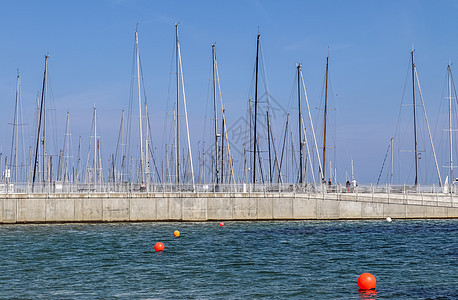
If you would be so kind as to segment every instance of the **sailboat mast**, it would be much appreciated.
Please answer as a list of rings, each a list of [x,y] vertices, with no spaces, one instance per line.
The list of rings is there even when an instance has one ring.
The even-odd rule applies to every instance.
[[[221,132],[223,136],[221,138],[221,145],[220,158],[221,168],[220,166],[221,174],[221,179],[220,181],[223,185],[224,181],[224,138],[226,137],[225,134],[225,119],[226,118],[222,117]],[[223,116],[225,111],[223,108]]]
[[[187,110],[186,97],[184,85],[183,70],[182,71],[181,55],[180,50],[179,43],[177,43],[179,67],[179,71],[181,79],[181,85],[183,97],[183,104],[185,120],[186,130],[186,134],[188,147],[188,151],[189,167],[191,172],[191,177],[193,186],[193,190],[195,188],[194,171],[193,167],[193,163],[191,147],[190,139],[189,126]],[[189,180],[189,176],[186,172],[186,170],[184,170],[185,171],[185,175],[184,180]],[[184,156],[183,154],[183,161],[185,161]],[[187,169],[188,166],[186,165],[185,169]]]
[[[269,165],[269,175],[270,183],[272,183],[272,176],[271,159],[271,147],[270,130],[271,130],[270,125],[269,112],[268,109],[266,113],[267,123],[267,127],[268,143],[268,147]]]
[[[302,164],[303,160],[302,145],[302,131],[301,124],[302,120],[301,101],[301,87],[300,80],[301,68],[301,64],[298,64],[297,67],[298,90],[298,121],[299,141],[300,159],[299,163],[300,171],[299,183],[302,184],[303,182],[303,168]]]
[[[352,160],[351,158],[351,173],[352,181],[355,179],[354,172],[353,158]]]
[[[35,155],[35,159],[33,175],[32,184],[32,191],[34,186],[36,175],[36,170],[38,166],[39,162],[38,163],[39,158],[38,155],[40,138],[41,126],[41,121],[43,110],[43,103],[46,96],[45,97],[46,92],[46,88],[47,64],[47,60],[49,56],[45,55],[45,64],[44,75],[42,91],[42,96],[38,121],[38,127],[36,144]],[[43,161],[44,159],[44,154],[43,156]],[[43,166],[44,168],[44,164],[43,162]],[[44,173],[44,169],[42,172]]]
[[[452,108],[451,87],[451,68],[449,63],[447,70],[448,68],[448,83],[449,113],[449,139],[450,145],[449,143],[450,150],[449,148],[450,154],[450,182],[452,183],[454,182],[453,171],[453,152],[452,145],[453,141],[452,130]]]
[[[283,156],[285,152],[285,145],[287,149],[288,148],[287,146],[288,128],[289,114],[287,114],[287,117],[285,127],[285,131],[283,141],[282,152],[281,152],[279,170],[278,177],[277,181],[279,182],[283,181],[281,177],[281,171],[283,160]],[[288,168],[287,163],[288,165],[287,155],[287,151],[289,150],[286,150],[286,181],[287,183]]]
[[[325,179],[325,165],[326,157],[325,159],[326,147],[326,141],[327,121],[327,99],[328,79],[328,68],[329,56],[329,52],[327,57],[326,64],[326,70],[325,89],[325,98],[324,117],[324,129],[323,136],[324,134],[323,143],[323,149],[322,176],[322,180],[324,183]]]
[[[80,183],[80,179],[81,163],[80,158],[81,142],[81,136],[79,136],[78,149],[77,167],[77,178],[76,182],[79,183]]]
[[[416,108],[415,87],[415,67],[414,56],[414,52],[412,49],[411,53],[412,63],[412,70],[413,98],[413,112],[414,132],[414,139],[415,167],[415,186],[419,185],[418,184],[418,152],[417,145],[418,147],[417,138],[417,133],[416,112]]]
[[[149,125],[149,121],[146,98],[145,100],[145,115],[146,133],[145,146],[144,169],[144,177],[146,177],[146,181],[142,181],[148,185],[149,187],[150,177],[150,161],[149,152],[150,150],[149,145],[150,141],[149,137],[150,137]],[[154,162],[154,158],[153,156],[153,160]]]
[[[216,78],[218,85],[218,89],[220,101],[222,121],[221,136],[221,158],[222,156],[221,163],[221,183],[223,183],[224,178],[223,173],[224,175],[224,161],[223,157],[224,157],[223,153],[224,145],[224,140],[226,140],[227,150],[228,163],[229,163],[232,180],[233,184],[235,181],[234,170],[232,160],[228,135],[227,128],[226,124],[225,111],[223,104],[221,89],[218,70],[216,58],[216,54],[215,56],[215,62]]]
[[[260,34],[258,34],[257,37],[257,47],[256,56],[255,77],[255,99],[254,120],[254,133],[253,154],[253,178],[252,183],[255,184],[256,182],[256,158],[257,138],[257,103],[258,97],[257,99],[258,78],[258,68],[259,48],[259,42]]]
[[[391,159],[390,176],[390,185],[394,184],[393,183],[393,166],[394,156],[393,158],[394,154],[393,143],[394,140],[392,136],[391,141],[391,150],[390,148],[391,152]]]
[[[121,172],[120,177],[120,181],[123,182],[124,176],[123,178],[124,172],[124,143],[123,139],[124,137],[124,110],[122,110],[122,114],[120,130],[121,140],[120,150],[121,152],[120,159],[121,157],[120,172]]]
[[[69,112],[67,112],[67,116],[66,133],[66,137],[65,141],[66,145],[66,157],[64,171],[64,176],[63,181],[65,182],[69,180],[68,167],[69,169],[69,138],[70,134],[69,127]]]
[[[44,94],[43,113],[44,117],[43,122],[43,138],[42,142],[43,146],[43,154],[42,152],[43,158],[42,181],[45,182],[45,174],[46,174],[45,170],[47,170],[46,165],[47,167],[46,161],[47,159],[46,154],[47,156],[46,149],[46,128],[47,122],[46,118],[47,112],[47,99],[46,101],[47,93],[47,60],[48,56],[45,56],[45,72],[43,88],[44,90]]]
[[[96,125],[96,107],[94,107],[94,153],[93,164],[93,168],[94,186],[97,182],[97,144]]]
[[[180,173],[179,152],[180,145],[179,140],[179,49],[178,28],[178,23],[175,24],[176,30],[176,85],[177,93],[176,98],[177,96],[176,107],[176,129],[175,127],[176,132],[175,136],[176,142],[175,148],[176,154],[176,162],[175,160],[176,168],[176,183],[179,184],[180,180]]]
[[[16,105],[15,110],[16,110],[14,126],[15,126],[15,165],[14,182],[17,183],[17,161],[18,143],[18,125],[19,127],[18,120],[18,116],[19,104],[18,106],[19,100],[19,80],[20,80],[19,76],[19,72],[18,70],[17,76],[17,80],[16,99]]]
[[[141,99],[140,81],[139,60],[139,54],[138,37],[138,33],[136,30],[135,34],[136,44],[136,53],[137,73],[137,77],[138,97],[139,119],[139,124],[140,146],[140,166],[141,182],[144,183],[145,181],[144,157],[143,139],[142,132],[142,120]]]
[[[215,141],[215,157],[218,158],[218,143],[217,122],[217,117],[216,96],[216,78],[215,65],[216,55],[215,50],[215,46],[216,45],[212,44],[212,53],[213,73],[213,87],[214,107],[214,131],[215,137],[214,135]],[[216,163],[215,166],[215,174],[216,182],[218,185],[219,181],[219,174],[218,163]]]
[[[290,116],[288,113],[287,118],[285,131],[286,151],[285,155],[286,163],[286,181],[288,184],[289,180],[289,166],[288,162],[289,146],[289,138],[290,140],[289,131],[289,120]]]

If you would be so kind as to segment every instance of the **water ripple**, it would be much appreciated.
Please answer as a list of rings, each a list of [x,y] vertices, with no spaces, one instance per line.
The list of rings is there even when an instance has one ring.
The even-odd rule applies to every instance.
[[[397,221],[390,223],[379,221],[228,222],[224,228],[215,223],[136,223],[102,224],[7,225],[0,227],[0,287],[2,298],[67,299],[85,298],[158,299],[238,299],[242,298],[359,299],[458,299],[458,220],[419,220]],[[377,291],[359,292],[355,281],[362,272],[372,272],[377,278]],[[155,253],[153,247],[156,241],[164,242],[165,252]],[[181,232],[180,238],[174,238],[172,232],[177,229]]]

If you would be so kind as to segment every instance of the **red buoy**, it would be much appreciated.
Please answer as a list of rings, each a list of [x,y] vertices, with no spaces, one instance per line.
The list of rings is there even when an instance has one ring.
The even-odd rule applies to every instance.
[[[225,226],[224,222],[220,222],[219,226]]]
[[[376,287],[376,279],[372,274],[368,273],[364,273],[360,275],[357,281],[358,286],[359,288],[364,290],[373,289]]]
[[[157,242],[154,247],[155,251],[157,252],[164,251],[165,248],[163,243],[159,242]]]

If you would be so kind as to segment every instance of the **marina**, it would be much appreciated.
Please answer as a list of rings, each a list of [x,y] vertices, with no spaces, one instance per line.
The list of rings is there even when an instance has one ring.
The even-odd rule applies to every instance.
[[[108,167],[103,168],[100,138],[97,128],[97,108],[93,108],[92,126],[86,165],[81,162],[81,137],[79,141],[77,160],[71,159],[71,138],[68,112],[66,122],[64,143],[57,156],[50,154],[47,145],[48,138],[47,125],[48,54],[45,59],[41,97],[37,99],[37,123],[35,144],[29,147],[29,160],[18,163],[19,119],[19,72],[17,76],[16,102],[10,161],[6,156],[0,191],[0,223],[101,222],[200,221],[223,220],[374,219],[395,218],[405,219],[422,218],[458,218],[458,205],[455,200],[456,186],[453,180],[452,89],[453,84],[450,65],[447,69],[448,75],[450,172],[443,183],[428,121],[412,50],[411,59],[415,177],[412,185],[393,185],[393,138],[390,145],[391,151],[390,182],[383,187],[379,183],[385,160],[376,185],[359,186],[356,181],[351,160],[351,177],[343,184],[338,182],[337,169],[332,168],[333,160],[329,160],[329,173],[327,173],[326,153],[334,148],[327,145],[328,85],[329,53],[326,59],[322,144],[318,146],[317,137],[308,99],[301,64],[297,64],[297,140],[295,149],[290,114],[286,114],[284,137],[274,136],[269,115],[272,110],[268,96],[265,100],[258,99],[258,74],[260,50],[260,34],[257,35],[254,86],[254,99],[249,99],[248,121],[245,130],[249,136],[238,159],[231,154],[232,141],[228,131],[220,84],[215,44],[212,44],[212,61],[213,143],[205,155],[204,141],[198,155],[199,162],[196,171],[193,159],[177,22],[175,29],[176,102],[173,111],[173,145],[165,145],[165,157],[158,157],[154,148],[146,95],[142,95],[143,75],[140,59],[138,31],[135,31],[135,46],[129,110],[126,123],[122,112],[116,149],[108,158]],[[421,185],[419,179],[420,154],[417,139],[417,106],[422,106],[439,185]],[[418,88],[421,105],[415,102]],[[278,140],[284,140],[281,148],[277,152]],[[179,144],[183,134],[186,146]],[[132,112],[136,104],[139,115]],[[184,111],[184,118],[179,112],[181,106]],[[258,116],[258,109],[267,119]]]
[[[195,175],[192,153],[178,31],[176,23],[176,100],[173,116],[174,137],[172,147],[165,146],[166,153],[165,162],[154,154],[146,96],[142,101],[141,88],[142,84],[138,32],[135,30],[135,51],[131,91],[136,89],[137,99],[131,96],[126,129],[123,110],[116,151],[108,157],[108,170],[103,168],[100,140],[97,130],[97,109],[93,107],[92,132],[85,169],[82,165],[80,156],[81,138],[79,142],[77,164],[70,165],[70,147],[69,112],[67,116],[64,144],[58,156],[49,154],[47,148],[47,91],[48,55],[46,55],[41,98],[38,108],[35,150],[30,146],[29,160],[18,165],[19,73],[17,77],[16,103],[10,163],[6,157],[0,192],[0,223],[93,222],[246,220],[346,219],[421,218],[458,218],[458,206],[454,196],[456,189],[453,179],[452,104],[452,78],[449,64],[447,70],[448,74],[450,173],[443,184],[427,117],[412,50],[411,55],[413,98],[413,119],[415,178],[413,185],[393,186],[393,139],[390,146],[391,152],[390,183],[382,187],[378,185],[358,186],[354,176],[352,160],[351,182],[340,184],[329,160],[329,175],[326,175],[327,100],[329,53],[326,59],[323,130],[322,147],[318,145],[300,64],[297,65],[298,145],[295,151],[288,112],[286,119],[282,150],[278,152],[271,126],[269,98],[264,104],[266,119],[265,126],[267,137],[258,131],[258,72],[261,34],[257,35],[254,100],[249,99],[249,139],[239,160],[241,172],[237,173],[231,153],[231,140],[227,129],[214,43],[212,44],[213,126],[214,149],[205,157],[205,147],[198,156],[199,162]],[[421,158],[418,148],[417,135],[416,88],[418,88],[438,177],[438,186],[421,186],[419,180],[419,162]],[[136,145],[132,119],[134,102],[138,107],[137,157],[132,156],[132,147]],[[180,146],[180,105],[184,108],[185,147]],[[303,92],[306,105],[305,119],[302,112],[301,96]],[[261,148],[261,144],[268,147],[268,156]],[[288,151],[291,155],[288,167]],[[53,157],[57,164],[57,169],[53,164]],[[244,151],[247,146],[253,151]],[[218,118],[222,122],[219,130]]]
[[[458,50],[456,37],[458,3],[451,1],[303,1],[241,0],[225,1],[26,0],[2,2],[0,25],[0,228],[0,299],[355,299],[362,300],[405,299],[458,300],[458,99],[454,79]]]

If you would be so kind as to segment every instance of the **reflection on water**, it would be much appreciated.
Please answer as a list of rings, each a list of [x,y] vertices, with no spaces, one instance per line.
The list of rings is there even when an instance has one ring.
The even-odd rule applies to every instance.
[[[363,299],[368,300],[372,300],[377,299],[377,291],[374,289],[368,290],[364,290],[360,289],[358,290],[359,296],[358,294],[358,299],[362,300]]]

